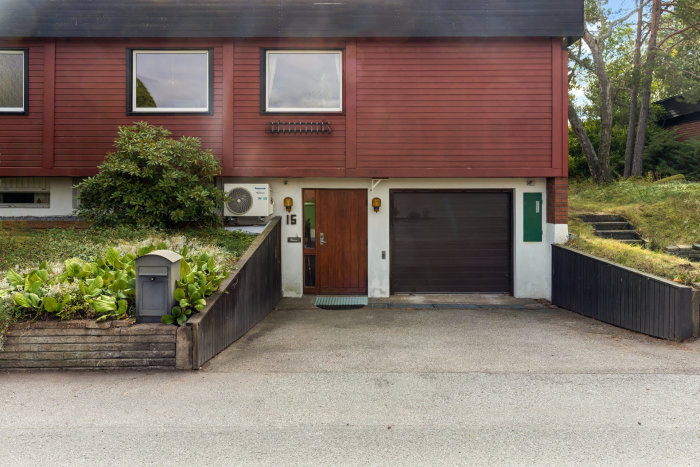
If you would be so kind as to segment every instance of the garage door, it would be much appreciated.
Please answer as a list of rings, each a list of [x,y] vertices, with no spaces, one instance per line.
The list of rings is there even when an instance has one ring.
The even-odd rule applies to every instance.
[[[508,191],[404,191],[392,190],[390,195],[391,201],[391,293],[453,293],[512,292],[512,221],[512,193]]]

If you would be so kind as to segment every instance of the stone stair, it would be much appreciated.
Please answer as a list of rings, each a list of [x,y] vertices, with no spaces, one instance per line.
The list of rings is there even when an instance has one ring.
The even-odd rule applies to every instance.
[[[579,219],[593,226],[595,235],[600,237],[612,239],[628,244],[641,245],[645,243],[630,223],[622,216],[606,214],[580,214]]]
[[[682,245],[670,245],[664,248],[664,252],[674,255],[686,258],[692,261],[700,262],[700,243],[692,243],[694,244]]]

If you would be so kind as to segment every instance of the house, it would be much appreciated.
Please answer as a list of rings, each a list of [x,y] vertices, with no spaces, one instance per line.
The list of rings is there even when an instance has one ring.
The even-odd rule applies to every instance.
[[[118,2],[103,0],[3,0],[0,4],[0,71],[3,85],[0,104],[0,173],[3,196],[0,216],[62,216],[71,214],[75,195],[70,188],[76,177],[90,176],[113,145],[117,127],[141,120],[164,126],[177,135],[197,136],[222,162],[222,185],[248,183],[271,186],[275,214],[283,217],[282,246],[283,294],[291,297],[309,293],[360,294],[498,292],[523,297],[550,297],[551,244],[567,238],[567,45],[583,32],[583,0],[499,0],[480,2],[449,0],[344,0],[325,2],[310,0],[151,0]]]
[[[665,112],[661,119],[661,125],[666,128],[675,130],[677,139],[681,141],[685,141],[692,138],[700,138],[700,102],[691,103],[683,101],[680,95],[657,101],[653,103],[662,106]]]

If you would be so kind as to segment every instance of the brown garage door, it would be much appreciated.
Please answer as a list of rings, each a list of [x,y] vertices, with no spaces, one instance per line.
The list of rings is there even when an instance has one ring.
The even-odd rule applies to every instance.
[[[508,191],[406,191],[392,190],[390,195],[391,201],[391,293],[451,293],[512,292],[512,234],[511,217],[512,193]]]

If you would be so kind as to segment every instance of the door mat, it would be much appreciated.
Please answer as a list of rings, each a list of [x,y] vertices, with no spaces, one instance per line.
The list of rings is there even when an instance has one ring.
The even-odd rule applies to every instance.
[[[368,296],[317,296],[313,305],[319,308],[329,310],[357,309],[368,305]]]

